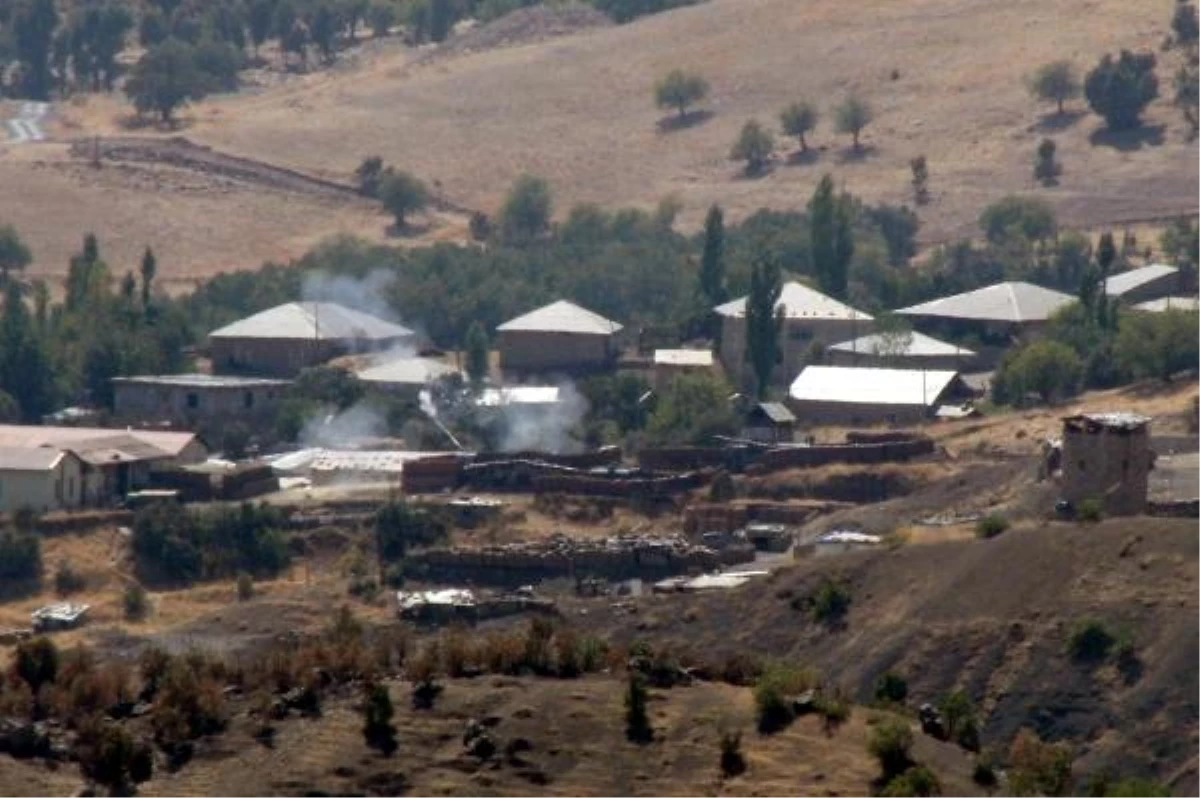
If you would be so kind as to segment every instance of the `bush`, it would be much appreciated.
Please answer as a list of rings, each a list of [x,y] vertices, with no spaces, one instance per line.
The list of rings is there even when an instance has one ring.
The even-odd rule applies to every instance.
[[[378,198],[380,184],[386,173],[382,158],[378,156],[371,156],[364,159],[356,169],[355,174],[359,193],[365,197]]]
[[[1148,796],[1169,796],[1173,794],[1167,785],[1148,779],[1133,777],[1113,781],[1103,776],[1092,781],[1088,788],[1087,794],[1104,798],[1130,798]]]
[[[1029,729],[1022,729],[1013,741],[1009,756],[1008,785],[1013,795],[1034,795],[1057,796],[1064,795],[1069,787],[1072,761],[1071,753],[1063,744],[1050,744],[1043,742],[1037,734]]]
[[[239,601],[247,601],[254,597],[255,590],[253,580],[250,574],[241,571],[237,578],[237,596]]]
[[[880,795],[889,797],[898,796],[936,796],[941,794],[941,784],[931,769],[922,765],[917,765],[909,768],[902,774],[891,779],[885,786]]]
[[[126,587],[123,596],[123,609],[126,620],[133,622],[144,620],[148,613],[149,605],[147,594],[145,590],[140,584],[135,583]]]
[[[368,685],[364,706],[364,721],[363,734],[367,745],[379,751],[386,756],[391,756],[397,749],[396,730],[392,722],[394,710],[387,687],[380,684]]]
[[[1114,648],[1118,641],[1116,637],[1098,620],[1086,620],[1077,626],[1070,636],[1068,643],[1068,650],[1074,660],[1079,662],[1094,663],[1104,660]]]
[[[726,730],[720,730],[720,768],[724,777],[729,778],[742,774],[746,769],[746,763],[741,750],[741,741],[742,735],[740,730]]]
[[[112,795],[129,794],[131,785],[149,780],[153,771],[153,757],[149,746],[135,740],[122,726],[95,720],[82,729],[77,750],[80,769],[84,777],[106,787]]]
[[[74,570],[69,561],[65,560],[59,564],[54,577],[55,591],[61,598],[85,589],[86,582],[81,574]]]
[[[772,134],[757,121],[752,119],[746,122],[741,130],[738,138],[731,149],[730,156],[732,160],[745,161],[745,174],[750,175],[758,174],[763,171],[773,155],[775,144]]]
[[[819,682],[819,675],[813,670],[776,663],[771,663],[765,668],[755,684],[754,689],[758,731],[763,734],[771,734],[784,728],[794,720],[793,698],[801,693],[817,687]]]
[[[630,741],[641,744],[650,742],[653,738],[653,730],[649,719],[647,706],[648,692],[642,676],[632,671],[628,678],[628,683],[625,700],[626,736]]]
[[[41,554],[40,539],[33,533],[9,530],[0,533],[0,582],[12,582],[35,581],[40,579],[43,568]]]
[[[1126,130],[1136,128],[1141,124],[1140,116],[1145,106],[1158,96],[1158,82],[1154,72],[1156,60],[1152,53],[1132,53],[1123,49],[1116,59],[1106,54],[1098,64],[1086,77],[1084,89],[1089,104],[1094,111],[1105,119],[1107,126],[1112,130]]]
[[[988,206],[980,215],[979,225],[990,243],[1003,244],[1014,241],[1038,242],[1053,238],[1057,232],[1057,220],[1053,209],[1046,201],[1036,198],[1010,195]]]
[[[978,750],[978,730],[974,707],[967,693],[961,690],[957,690],[941,698],[938,704],[938,709],[942,716],[946,731],[947,739],[954,741],[965,749]]]
[[[1076,353],[1068,346],[1057,341],[1041,340],[1030,344],[1018,350],[1009,352],[1002,361],[993,382],[993,397],[997,403],[1022,406],[1029,395],[1033,394],[1043,402],[1048,403],[1070,397],[1079,392],[1084,374],[1084,364]]]
[[[14,654],[14,670],[16,675],[27,684],[35,697],[43,685],[53,684],[59,672],[60,655],[57,648],[52,641],[44,637],[37,637],[19,643]]]
[[[908,686],[906,680],[898,674],[889,671],[879,677],[875,685],[875,697],[876,701],[901,704],[906,700],[908,693]]]
[[[888,718],[875,725],[871,731],[868,743],[868,750],[879,762],[884,783],[889,782],[906,771],[911,764],[910,753],[913,740],[912,732],[907,722],[898,718]]]
[[[716,503],[723,503],[731,501],[736,498],[736,488],[732,477],[730,473],[722,469],[714,477],[709,489],[709,501]]]
[[[1076,510],[1076,517],[1080,522],[1089,523],[1095,523],[1100,521],[1103,516],[1103,504],[1101,500],[1093,498],[1082,500]]]
[[[1034,178],[1044,185],[1053,185],[1062,171],[1061,165],[1056,158],[1056,143],[1051,139],[1045,138],[1040,142],[1036,152],[1034,166]]]
[[[825,692],[818,697],[816,709],[823,719],[824,731],[829,737],[844,723],[849,719],[852,709],[852,705],[848,697],[839,689]]]
[[[972,776],[973,781],[982,787],[989,789],[995,787],[998,781],[994,767],[989,762],[981,759],[976,761],[973,771]]]
[[[990,514],[976,521],[976,533],[978,537],[985,539],[995,537],[1006,531],[1010,526],[1010,522],[1003,516],[996,514]]]
[[[812,605],[812,616],[814,621],[832,626],[841,623],[851,604],[851,598],[847,587],[842,583],[833,579],[826,577],[813,596]]]

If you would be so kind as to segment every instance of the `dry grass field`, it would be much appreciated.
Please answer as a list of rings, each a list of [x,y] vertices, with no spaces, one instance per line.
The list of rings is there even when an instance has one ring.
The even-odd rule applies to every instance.
[[[760,207],[801,207],[821,175],[830,170],[847,189],[869,200],[907,201],[910,157],[927,155],[933,201],[921,211],[925,242],[972,233],[980,209],[1008,192],[1028,192],[1053,201],[1066,224],[1092,228],[1197,211],[1197,147],[1184,139],[1182,121],[1166,100],[1178,54],[1159,52],[1163,96],[1149,108],[1144,135],[1108,141],[1080,100],[1064,121],[1052,118],[1027,95],[1022,79],[1039,63],[1067,57],[1083,72],[1102,54],[1122,47],[1160,50],[1172,0],[1020,0],[999,4],[982,0],[881,0],[851,5],[835,0],[712,0],[628,25],[592,28],[550,40],[432,58],[390,40],[361,50],[336,68],[205,101],[184,113],[180,134],[226,152],[345,183],[361,158],[375,153],[425,179],[456,205],[494,212],[515,176],[529,170],[550,180],[560,213],[579,201],[650,206],[670,194],[682,200],[681,226],[696,228],[708,203],[720,201],[736,219]],[[156,247],[163,282],[176,291],[209,274],[296,256],[327,235],[344,232],[387,241],[387,218],[369,203],[296,191],[170,165],[120,162],[96,171],[58,143],[12,146],[0,143],[0,219],[16,224],[35,251],[35,272],[59,277],[84,231],[95,231],[117,270],[135,265],[144,245]],[[753,116],[777,129],[777,110],[797,98],[810,98],[823,108],[812,161],[791,164],[789,141],[770,174],[744,180],[726,154],[741,124]],[[663,132],[649,95],[656,78],[675,66],[700,71],[713,83],[707,118],[686,129]],[[57,143],[101,135],[148,135],[122,128],[130,112],[120,96],[59,103],[48,126]],[[863,157],[851,157],[844,136],[834,136],[830,107],[854,89],[876,109]],[[1046,134],[1056,139],[1065,172],[1058,188],[1035,188],[1030,177],[1033,150]],[[437,213],[411,242],[465,237],[463,215]]]

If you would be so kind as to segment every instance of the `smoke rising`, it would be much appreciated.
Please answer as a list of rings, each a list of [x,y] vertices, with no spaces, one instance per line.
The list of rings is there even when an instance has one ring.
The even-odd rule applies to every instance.
[[[500,405],[502,432],[498,446],[503,452],[541,451],[563,454],[581,452],[584,448],[583,442],[572,434],[577,431],[589,408],[586,398],[569,381],[557,384],[559,402],[551,404],[532,404],[511,401]]]
[[[388,426],[385,417],[366,402],[360,402],[341,412],[324,412],[307,420],[300,433],[299,440],[302,446],[336,449],[352,448],[364,439],[385,437],[388,431]]]
[[[345,307],[367,313],[392,323],[402,323],[384,297],[384,292],[395,280],[395,273],[377,268],[361,278],[344,275],[332,275],[322,270],[316,270],[306,273],[302,285],[302,297],[304,301],[337,303]]]

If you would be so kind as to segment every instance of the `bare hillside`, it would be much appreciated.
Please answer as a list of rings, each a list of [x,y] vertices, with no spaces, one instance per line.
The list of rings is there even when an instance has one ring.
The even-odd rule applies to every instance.
[[[526,169],[549,178],[562,208],[579,201],[650,204],[674,192],[685,202],[685,223],[695,224],[708,203],[720,200],[739,216],[762,206],[791,207],[803,203],[822,172],[834,171],[849,190],[872,199],[907,200],[910,157],[924,153],[929,159],[934,201],[922,214],[930,241],[971,230],[980,209],[1006,192],[1033,191],[1053,200],[1069,223],[1091,225],[1195,210],[1197,148],[1182,137],[1182,121],[1163,99],[1152,106],[1145,135],[1112,143],[1097,133],[1098,117],[1076,114],[1054,121],[1028,96],[1022,79],[1039,63],[1067,57],[1084,72],[1104,53],[1123,47],[1159,50],[1169,16],[1171,0],[1066,0],[1050,4],[1031,0],[999,4],[982,0],[880,0],[851,6],[836,0],[712,0],[624,26],[591,29],[570,37],[413,64],[403,51],[380,56],[356,71],[317,76],[283,89],[223,102],[219,117],[197,113],[196,137],[232,151],[331,174],[348,174],[365,154],[378,154],[442,186],[447,195],[466,205],[492,211],[515,176]],[[777,128],[776,113],[786,102],[806,96],[826,110],[812,141],[821,148],[815,163],[778,166],[762,180],[743,180],[726,154],[742,123],[753,116]],[[711,80],[710,118],[686,129],[662,133],[650,93],[656,79],[674,66],[700,71]],[[830,107],[852,89],[874,106],[877,118],[865,134],[866,157],[850,159],[845,138],[834,135]],[[1033,151],[1043,135],[1055,137],[1066,172],[1058,189],[1034,189],[1031,177]],[[1159,54],[1164,96],[1178,56]]]

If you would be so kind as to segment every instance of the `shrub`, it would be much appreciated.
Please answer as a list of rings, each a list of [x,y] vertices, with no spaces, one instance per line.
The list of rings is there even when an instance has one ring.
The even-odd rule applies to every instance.
[[[647,706],[648,692],[642,676],[635,672],[630,672],[625,700],[626,736],[630,741],[641,744],[649,742],[653,739],[653,730],[649,719]]]
[[[1103,516],[1103,505],[1100,499],[1089,498],[1081,501],[1076,509],[1076,517],[1080,522],[1089,523],[1095,523],[1100,521]]]
[[[972,774],[972,778],[974,782],[982,787],[990,789],[996,786],[997,782],[997,776],[994,768],[990,762],[981,759],[976,761]]]
[[[392,722],[394,710],[387,687],[380,684],[367,685],[364,706],[364,718],[363,735],[368,746],[377,750],[386,756],[391,756],[397,749],[396,730]]]
[[[941,794],[941,784],[931,769],[922,765],[917,765],[909,768],[902,774],[891,779],[885,786],[880,795],[889,797],[898,796],[936,796]]]
[[[655,101],[658,108],[675,108],[680,119],[686,118],[688,107],[703,100],[709,90],[709,83],[701,76],[675,69],[662,78],[655,86]]]
[[[35,696],[43,686],[54,683],[59,671],[59,652],[54,643],[46,637],[39,637],[20,642],[15,651],[13,668],[17,676],[26,683]]]
[[[132,785],[149,780],[153,770],[153,756],[148,746],[135,740],[122,726],[95,720],[81,730],[77,753],[80,769],[84,777],[108,788],[109,792],[114,795],[128,794]]]
[[[247,601],[254,597],[255,590],[253,580],[250,574],[243,572],[238,574],[236,586],[238,601]]]
[[[926,156],[920,155],[910,160],[910,168],[912,175],[912,185],[915,202],[921,206],[929,200],[928,183],[928,169]]]
[[[978,750],[978,730],[974,707],[967,693],[961,690],[956,690],[942,698],[937,705],[944,721],[947,738],[956,742],[965,749]]]
[[[1106,658],[1117,642],[1117,638],[1098,620],[1086,620],[1077,626],[1070,636],[1068,643],[1068,649],[1073,659],[1079,662],[1096,663]]]
[[[386,174],[382,158],[378,156],[371,156],[364,159],[356,169],[355,174],[359,193],[364,196],[374,198],[379,197],[379,189],[381,181]]]
[[[751,119],[745,123],[730,152],[730,158],[734,160],[745,161],[745,174],[750,175],[758,174],[763,171],[773,155],[775,145],[774,136],[756,120]]]
[[[876,701],[901,704],[906,700],[908,693],[908,686],[906,680],[898,674],[889,671],[880,676],[875,685],[875,697]]]
[[[134,583],[127,586],[123,594],[123,608],[126,621],[137,622],[142,620],[148,615],[149,605],[146,591],[140,584]]]
[[[978,537],[985,539],[995,537],[1006,531],[1010,525],[1009,521],[1003,516],[996,514],[990,514],[976,521],[976,533]]]
[[[1099,63],[1086,77],[1084,88],[1088,103],[1095,112],[1104,118],[1108,127],[1113,130],[1124,130],[1136,128],[1141,124],[1140,115],[1147,104],[1158,96],[1158,82],[1154,72],[1156,60],[1152,53],[1132,53],[1123,49],[1117,58],[1106,54]]]
[[[765,668],[755,684],[754,691],[758,729],[761,734],[771,734],[787,726],[794,718],[792,703],[793,698],[804,691],[818,687],[819,675],[813,670],[776,663],[771,663]]]
[[[1173,794],[1167,785],[1148,779],[1133,777],[1113,781],[1104,777],[1094,780],[1089,786],[1086,794],[1108,798],[1130,798],[1146,796],[1169,796]]]
[[[54,577],[55,590],[58,595],[64,597],[84,589],[86,582],[82,575],[73,569],[69,561],[65,560],[59,564]]]
[[[605,665],[609,650],[608,644],[602,639],[593,635],[588,635],[581,638],[578,644],[580,669],[586,673],[600,671]]]
[[[31,581],[39,579],[42,573],[42,565],[40,541],[36,535],[26,532],[11,530],[0,532],[0,582],[14,582]]]
[[[746,771],[746,763],[741,750],[741,741],[742,735],[740,730],[734,730],[722,729],[720,733],[720,766],[723,776],[727,778],[734,777]]]
[[[851,598],[849,592],[843,583],[827,577],[818,588],[813,597],[812,606],[812,617],[817,622],[832,626],[841,622],[848,610],[851,602]]]
[[[868,750],[879,762],[882,773],[882,780],[887,783],[907,770],[911,763],[910,752],[913,741],[913,735],[907,722],[898,718],[888,718],[875,725],[872,730],[868,742]]]
[[[1053,185],[1062,171],[1061,165],[1056,158],[1056,144],[1051,138],[1043,138],[1037,147],[1034,163],[1034,178],[1044,185]]]
[[[1057,341],[1042,340],[1031,343],[1018,350],[1009,352],[1001,362],[993,384],[993,397],[998,403],[1021,406],[1031,393],[1046,404],[1072,396],[1080,389],[1083,376],[1084,364],[1074,350],[1065,344]]]
[[[425,208],[429,201],[429,191],[423,182],[407,172],[389,171],[380,178],[378,189],[378,196],[386,210],[393,215],[397,230],[404,230],[408,215]]]
[[[1014,795],[1034,795],[1057,796],[1065,794],[1069,786],[1072,758],[1069,750],[1063,744],[1051,744],[1043,742],[1035,732],[1029,729],[1022,729],[1012,743],[1009,756],[1008,785]]]
[[[838,689],[822,693],[818,698],[816,709],[823,719],[824,731],[829,737],[844,723],[848,720],[851,714],[852,704],[843,691]]]

